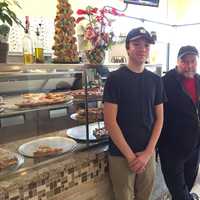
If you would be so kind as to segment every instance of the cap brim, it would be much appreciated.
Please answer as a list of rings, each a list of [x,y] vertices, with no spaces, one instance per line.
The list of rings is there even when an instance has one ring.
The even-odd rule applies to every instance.
[[[183,53],[178,56],[178,58],[181,58],[186,55],[194,55],[199,56],[197,52],[191,51],[187,51]]]
[[[139,35],[134,37],[133,36],[130,40],[129,38],[129,41],[133,41],[139,39],[140,38],[144,38],[147,42],[151,44],[155,44],[155,41],[151,38],[147,37],[149,36],[143,35]]]

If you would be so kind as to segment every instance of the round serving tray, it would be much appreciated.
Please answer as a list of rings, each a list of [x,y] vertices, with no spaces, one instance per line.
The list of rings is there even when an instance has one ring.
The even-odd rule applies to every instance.
[[[84,141],[88,140],[86,138],[86,125],[80,125],[82,126],[77,126],[69,129],[68,128],[66,132],[67,136],[75,140],[80,141]],[[97,142],[95,141],[104,139],[106,138],[96,138],[93,134],[93,130],[94,132],[95,128],[99,128],[104,127],[104,122],[95,122],[97,123],[93,123],[89,124],[89,141],[93,142]]]
[[[16,157],[17,159],[17,163],[14,165],[12,165],[0,171],[0,176],[6,175],[7,174],[11,172],[13,172],[20,168],[20,167],[24,162],[24,157],[17,153],[13,153],[13,157]]]
[[[31,157],[33,158],[37,156],[34,156],[34,152],[37,151],[38,147],[42,145],[46,145],[53,148],[60,148],[64,149],[60,152],[54,154],[46,155],[49,156],[54,156],[62,154],[67,152],[73,149],[73,148],[76,144],[76,141],[73,140],[65,137],[56,136],[54,137],[46,137],[37,139],[26,143],[21,145],[18,149],[18,152],[23,155],[27,157]],[[42,155],[41,157],[43,157]]]

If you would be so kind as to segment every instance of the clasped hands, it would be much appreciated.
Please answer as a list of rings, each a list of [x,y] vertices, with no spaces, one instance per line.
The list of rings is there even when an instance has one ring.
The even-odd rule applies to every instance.
[[[148,152],[144,150],[145,151],[135,153],[135,157],[128,161],[129,169],[130,167],[131,171],[138,174],[143,173],[150,158],[151,157],[151,153]]]

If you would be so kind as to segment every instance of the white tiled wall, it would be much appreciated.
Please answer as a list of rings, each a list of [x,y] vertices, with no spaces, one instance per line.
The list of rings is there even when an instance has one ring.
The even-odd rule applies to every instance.
[[[54,18],[46,17],[30,17],[30,32],[33,42],[33,44],[36,37],[36,29],[39,23],[40,25],[41,23],[41,37],[40,35],[43,45],[45,54],[46,53],[51,53],[52,51],[53,40],[54,32]],[[15,24],[12,26],[9,37],[9,51],[14,53],[17,52],[22,52],[22,40],[24,35],[24,31],[23,28]],[[21,19],[22,22],[26,21],[24,20],[26,19]]]

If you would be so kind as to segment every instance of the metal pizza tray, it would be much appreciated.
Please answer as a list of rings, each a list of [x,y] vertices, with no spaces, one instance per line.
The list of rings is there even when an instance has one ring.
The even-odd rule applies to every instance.
[[[80,125],[82,126],[77,126],[69,129],[68,128],[66,132],[67,136],[75,140],[80,141],[86,141],[86,125]],[[95,129],[96,128],[100,128],[104,127],[104,122],[98,122],[94,123],[90,123],[89,126],[89,141],[93,142],[97,142],[95,141],[104,139],[106,138],[96,138],[93,133],[93,132]]]
[[[47,156],[54,156],[62,154],[67,152],[73,149],[73,148],[76,144],[76,141],[73,140],[65,137],[56,136],[54,137],[46,137],[37,139],[26,143],[21,145],[18,149],[18,152],[23,155],[27,157],[30,157],[35,158],[34,153],[38,148],[41,145],[46,145],[53,148],[60,148],[64,149],[60,152],[53,154]]]
[[[17,153],[13,153],[13,157],[17,158],[17,163],[14,165],[12,165],[0,171],[0,176],[6,175],[7,174],[11,172],[13,172],[20,168],[20,167],[24,162],[24,157]]]

